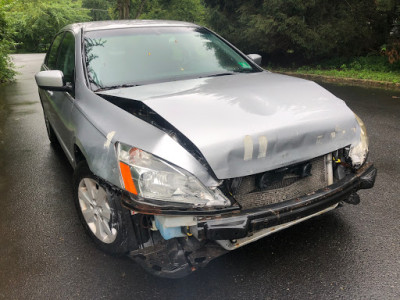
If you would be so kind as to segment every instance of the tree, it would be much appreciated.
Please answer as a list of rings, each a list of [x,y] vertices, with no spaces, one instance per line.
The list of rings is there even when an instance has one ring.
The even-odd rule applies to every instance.
[[[111,17],[109,13],[110,9],[111,9],[114,2],[113,0],[82,0],[82,8],[86,8],[90,11],[89,15],[93,21],[105,20],[109,20]]]
[[[143,19],[155,19],[176,20],[192,22],[204,24],[205,16],[205,8],[201,0],[187,0],[183,1],[179,0],[152,0],[146,1],[140,0],[142,6],[138,6],[139,8],[142,7],[142,11],[140,11],[140,14],[135,14],[139,17]]]
[[[207,20],[211,27],[225,36],[247,52],[260,52],[275,61],[286,62],[313,61],[335,56],[348,57],[366,54],[379,48],[385,41],[387,33],[382,25],[390,22],[389,14],[379,9],[383,4],[394,0],[365,0],[339,1],[317,0],[310,1],[290,0],[250,0],[246,1],[232,0],[204,0],[208,11]]]
[[[12,30],[12,36],[17,45],[18,49],[30,52],[42,52],[47,50],[55,34],[64,26],[71,23],[87,21],[91,19],[89,15],[89,10],[81,7],[81,2],[77,1],[73,2],[65,0],[43,0],[23,1],[13,0],[7,7],[7,20]]]
[[[178,20],[194,22],[202,24],[204,23],[205,9],[202,0],[187,0],[183,1],[179,0],[116,0],[114,3],[114,13],[112,17],[120,19],[155,19]]]
[[[120,19],[129,19],[130,17],[131,0],[117,0],[117,7],[119,18]]]

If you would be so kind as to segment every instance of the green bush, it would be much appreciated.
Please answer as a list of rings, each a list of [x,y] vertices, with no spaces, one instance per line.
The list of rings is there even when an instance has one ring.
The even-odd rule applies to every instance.
[[[18,52],[43,52],[47,50],[55,34],[64,26],[71,23],[87,21],[91,20],[88,9],[82,8],[80,1],[68,1],[56,0],[52,1],[48,0],[39,0],[35,1],[12,1],[6,6],[7,12],[7,20],[12,31],[12,37],[16,43]]]
[[[364,70],[368,70],[370,71],[381,72],[400,71],[400,66],[397,64],[390,64],[385,56],[377,55],[371,55],[369,56],[358,57],[348,58],[335,58],[328,60],[326,60],[320,63],[321,67],[326,70],[329,69],[341,69]],[[346,68],[343,67],[346,66]]]
[[[10,81],[14,78],[15,74],[15,72],[12,68],[13,66],[8,55],[9,51],[9,48],[7,44],[0,41],[0,84],[5,82]]]
[[[9,81],[13,79],[15,72],[12,68],[12,64],[8,55],[10,51],[10,47],[12,46],[12,42],[9,39],[9,31],[8,25],[6,21],[4,12],[2,10],[2,6],[0,6],[0,84]]]
[[[378,51],[383,43],[385,44],[393,26],[393,20],[400,20],[400,10],[396,14],[396,1],[390,0],[362,0],[340,1],[315,0],[311,1],[289,0],[271,0],[267,1],[255,0],[242,1],[238,0],[204,0],[207,10],[206,18],[208,25],[247,53],[262,53],[265,59],[281,66],[290,66],[293,62],[307,64],[333,57],[340,57],[335,64],[338,68],[344,64],[349,65],[345,58],[357,56],[364,56],[373,50]]]
[[[148,5],[144,8],[142,13],[140,16],[141,19],[155,19],[176,20],[192,22],[199,24],[204,24],[205,13],[205,9],[203,5],[201,0],[187,0],[183,1],[179,0],[154,0],[152,1],[147,1]],[[140,6],[137,2],[135,6]]]
[[[308,74],[332,76],[339,78],[352,78],[363,79],[396,83],[400,83],[400,69],[395,65],[390,64],[384,56],[367,56],[365,57],[356,57],[351,59],[335,58],[321,63],[321,65],[315,65],[313,66],[307,65],[297,68],[296,72],[300,74]],[[283,71],[288,71],[288,69],[283,69]]]

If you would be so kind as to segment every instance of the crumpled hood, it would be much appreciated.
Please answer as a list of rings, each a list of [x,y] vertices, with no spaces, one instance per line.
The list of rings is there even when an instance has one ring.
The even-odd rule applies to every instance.
[[[317,157],[359,141],[360,129],[353,113],[344,102],[313,82],[293,77],[266,72],[242,74],[168,82],[101,92],[104,94],[141,101],[170,123],[197,146],[216,175],[220,179],[231,178],[258,173]]]

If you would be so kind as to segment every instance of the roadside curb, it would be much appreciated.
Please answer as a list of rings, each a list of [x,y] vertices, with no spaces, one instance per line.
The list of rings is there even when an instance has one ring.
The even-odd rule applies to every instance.
[[[292,72],[273,71],[271,72],[287,75],[318,81],[332,83],[336,83],[340,84],[357,86],[368,87],[374,87],[388,89],[400,90],[400,83],[394,83],[383,81],[378,81],[365,79],[347,78],[336,77],[324,75],[309,74],[305,74]]]

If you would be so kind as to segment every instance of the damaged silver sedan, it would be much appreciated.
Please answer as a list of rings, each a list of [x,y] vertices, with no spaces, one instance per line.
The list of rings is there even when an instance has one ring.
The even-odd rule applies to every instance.
[[[50,142],[61,146],[74,169],[74,198],[79,216],[89,235],[102,250],[112,254],[127,254],[154,275],[174,278],[184,276],[207,264],[212,259],[285,228],[331,210],[345,203],[359,204],[358,190],[373,187],[377,171],[368,161],[368,140],[364,123],[341,100],[313,82],[269,72],[260,67],[261,57],[255,54],[245,55],[224,39],[207,29],[190,23],[167,21],[140,21],[136,20],[74,24],[63,28],[55,38],[36,78]]]

